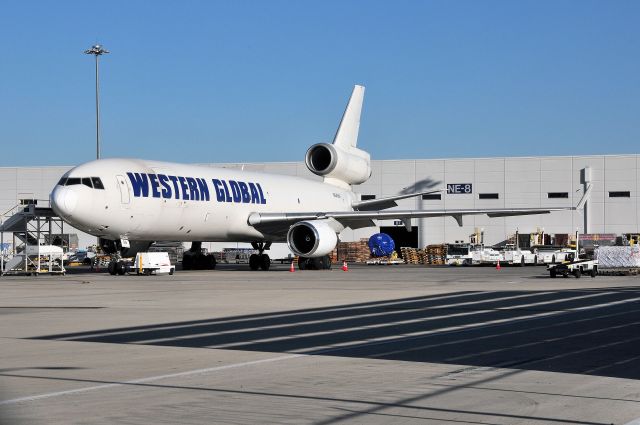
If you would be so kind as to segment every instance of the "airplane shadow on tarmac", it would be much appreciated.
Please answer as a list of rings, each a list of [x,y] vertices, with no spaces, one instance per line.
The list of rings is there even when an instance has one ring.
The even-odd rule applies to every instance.
[[[382,359],[559,372],[636,379],[640,379],[640,288],[533,291],[472,291],[300,310],[123,328],[38,337],[44,339],[129,344],[136,344],[325,355]]]

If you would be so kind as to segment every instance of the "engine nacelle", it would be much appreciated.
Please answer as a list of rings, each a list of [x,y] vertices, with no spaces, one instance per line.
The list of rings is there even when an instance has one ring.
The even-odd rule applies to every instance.
[[[294,254],[303,257],[312,258],[321,257],[328,254],[333,251],[337,243],[337,235],[335,230],[325,221],[317,220],[315,221],[303,221],[296,223],[290,227],[287,236],[287,242],[289,247]]]
[[[308,169],[315,174],[324,177],[337,179],[348,184],[360,184],[366,181],[371,176],[370,155],[366,152],[354,147],[345,148],[333,144],[325,143],[318,143],[310,147],[307,152],[305,158],[305,162]]]

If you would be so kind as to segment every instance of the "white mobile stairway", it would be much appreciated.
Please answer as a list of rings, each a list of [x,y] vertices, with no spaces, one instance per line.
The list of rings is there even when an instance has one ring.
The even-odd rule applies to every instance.
[[[12,234],[12,249],[0,252],[0,276],[11,274],[37,275],[41,273],[53,273],[64,274],[65,270],[63,262],[63,247],[59,245],[51,245],[57,240],[62,245],[63,237],[64,223],[53,211],[50,207],[42,207],[33,203],[26,205],[19,205],[10,209],[0,217],[0,246],[5,248],[5,233]]]

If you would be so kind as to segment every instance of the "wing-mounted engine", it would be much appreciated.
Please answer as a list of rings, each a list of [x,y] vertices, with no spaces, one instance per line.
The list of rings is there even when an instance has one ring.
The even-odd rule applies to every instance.
[[[315,220],[311,221],[301,221],[294,224],[290,227],[287,236],[287,242],[289,247],[294,254],[301,257],[312,258],[322,257],[332,252],[337,243],[337,234],[335,229],[325,220]]]
[[[323,143],[319,143],[310,147],[307,152],[305,158],[305,162],[308,169],[313,173],[317,175],[338,180],[350,185],[363,183],[371,176],[370,155],[366,152],[357,148],[349,146],[346,147],[334,144]]]

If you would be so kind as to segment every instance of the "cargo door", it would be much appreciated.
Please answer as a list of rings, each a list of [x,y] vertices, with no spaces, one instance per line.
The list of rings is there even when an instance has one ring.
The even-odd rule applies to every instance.
[[[121,197],[121,203],[124,205],[129,205],[130,201],[130,191],[128,186],[124,177],[120,175],[116,176]]]

